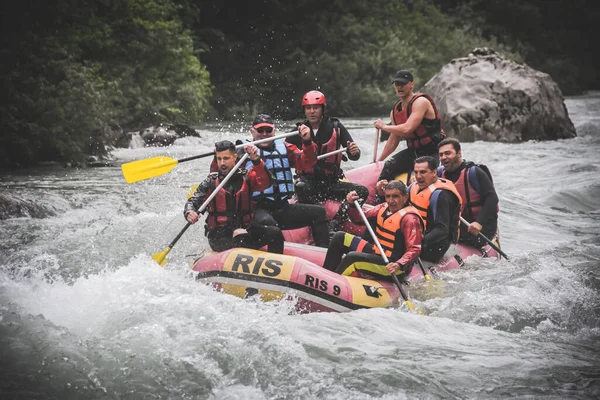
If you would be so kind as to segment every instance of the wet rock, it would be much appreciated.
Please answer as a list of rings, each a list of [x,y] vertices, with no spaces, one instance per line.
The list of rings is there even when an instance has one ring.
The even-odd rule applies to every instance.
[[[180,138],[183,137],[189,136],[200,137],[200,134],[194,129],[184,124],[174,124],[168,126],[168,130],[170,131],[174,131]]]
[[[177,134],[173,131],[167,131],[166,127],[160,126],[152,126],[140,131],[140,135],[144,141],[147,146],[168,146],[172,145],[174,141],[178,138]]]
[[[29,199],[21,198],[9,193],[0,193],[0,220],[11,218],[25,217],[38,218],[44,218],[44,217],[56,215],[54,211],[41,206],[33,199]]]
[[[575,137],[576,131],[568,115],[563,96],[558,86],[549,75],[507,59],[492,49],[486,48],[477,48],[467,57],[454,59],[448,64],[423,87],[422,92],[428,93],[435,100],[442,118],[443,127],[449,137],[455,137],[462,141],[472,141],[479,140],[488,141],[517,142],[531,140],[550,140]]]
[[[161,124],[156,126],[151,126],[141,131],[140,134],[146,146],[171,146],[176,139],[188,136],[200,137],[199,133],[194,129],[184,124],[177,124],[165,126]]]

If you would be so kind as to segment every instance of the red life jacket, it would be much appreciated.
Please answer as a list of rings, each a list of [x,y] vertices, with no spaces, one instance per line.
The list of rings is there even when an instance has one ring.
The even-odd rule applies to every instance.
[[[401,221],[406,214],[411,213],[418,216],[423,230],[424,230],[424,224],[418,210],[412,206],[407,206],[384,219],[384,215],[388,208],[389,207],[382,207],[378,212],[376,221],[375,234],[385,254],[389,258],[393,255],[395,240],[395,234],[401,226]],[[401,242],[402,249],[396,249],[398,254],[404,254],[406,250],[404,241]],[[373,245],[374,252],[379,255],[381,254],[377,246]]]
[[[413,138],[406,139],[407,147],[411,149],[416,149],[421,148],[427,145],[437,146],[433,139],[437,136],[438,142],[447,136],[441,126],[441,118],[434,101],[430,96],[424,93],[420,93],[413,96],[406,107],[402,107],[401,100],[397,101],[394,106],[392,115],[393,123],[396,125],[404,124],[410,116],[412,109],[412,105],[417,98],[422,97],[426,98],[431,104],[435,113],[435,119],[423,119],[418,127],[413,131]]]
[[[463,201],[461,208],[462,215],[467,221],[472,222],[477,220],[482,210],[482,204],[481,197],[479,193],[479,184],[476,172],[476,167],[480,167],[488,176],[493,185],[493,180],[489,168],[482,164],[476,164],[472,162],[468,162],[461,172],[460,176],[454,184]],[[438,176],[446,178],[446,172],[443,167],[439,167]],[[499,212],[499,208],[497,204],[496,211]]]
[[[240,171],[243,175],[243,182],[241,187],[237,193],[233,194],[223,188],[219,191],[208,206],[208,215],[206,222],[209,229],[214,229],[218,227],[228,227],[233,229],[242,228],[246,228],[253,222],[252,195],[248,181],[248,179],[245,172]],[[206,195],[209,196],[219,184],[220,180],[217,173],[210,173],[212,179],[211,188]]]
[[[317,161],[317,165],[315,167],[320,169],[326,176],[339,176],[343,174],[340,167],[342,160],[342,152]],[[331,118],[333,125],[332,135],[328,141],[317,148],[317,155],[325,154],[339,149],[341,146],[340,139],[341,135],[339,126],[336,118]]]

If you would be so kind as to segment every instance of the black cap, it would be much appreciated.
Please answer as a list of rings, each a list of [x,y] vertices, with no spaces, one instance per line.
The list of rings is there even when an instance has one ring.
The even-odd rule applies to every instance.
[[[406,83],[414,81],[414,77],[413,77],[412,73],[407,70],[401,70],[397,72],[395,77],[392,83],[396,83],[397,82],[405,84]]]
[[[228,140],[224,140],[215,143],[215,151],[219,152],[228,150],[235,151],[236,147],[234,143]]]
[[[259,114],[254,118],[252,126],[255,128],[266,127],[264,126],[273,128],[274,126],[272,119],[270,115],[264,114]]]

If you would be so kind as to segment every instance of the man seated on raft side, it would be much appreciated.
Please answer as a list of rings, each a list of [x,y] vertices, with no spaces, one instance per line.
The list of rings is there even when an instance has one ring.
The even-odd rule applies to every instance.
[[[438,169],[438,176],[449,180],[453,182],[463,201],[461,212],[462,217],[469,222],[470,226],[461,223],[459,243],[463,243],[478,248],[482,248],[488,244],[479,234],[480,232],[492,241],[497,234],[498,221],[499,201],[488,167],[482,164],[477,164],[463,160],[460,142],[454,138],[446,138],[440,142],[438,146],[441,165]]]
[[[296,168],[298,178],[295,189],[299,203],[315,204],[330,200],[342,201],[350,190],[355,190],[364,201],[368,198],[369,191],[365,186],[355,183],[339,180],[345,176],[340,165],[345,156],[339,153],[317,161],[316,165],[305,168]],[[303,123],[297,123],[298,130],[303,135],[308,134],[317,147],[317,155],[326,154],[347,146],[347,155],[348,159],[355,161],[360,159],[361,151],[344,125],[336,118],[328,116],[326,97],[321,91],[312,90],[303,95],[302,105],[306,119]],[[347,219],[347,208],[343,203],[329,223],[329,231],[336,231]],[[286,141],[300,147],[301,143],[301,138],[297,136],[287,137]]]
[[[378,278],[390,278],[393,272],[403,280],[410,274],[414,263],[421,252],[421,243],[423,236],[423,222],[417,210],[408,204],[408,194],[406,186],[401,181],[380,182],[376,183],[379,191],[383,191],[386,201],[374,207],[364,208],[364,213],[389,261],[387,266],[376,245],[372,242],[346,232],[336,232],[331,241],[323,267],[343,275],[350,275],[355,271],[365,272]],[[353,221],[365,225],[353,203],[360,198],[354,190],[346,195],[346,200],[350,205],[349,214]]]
[[[421,255],[421,259],[435,263],[439,262],[449,248],[452,242],[457,243],[459,235],[459,219],[462,200],[460,195],[451,181],[437,177],[438,160],[430,155],[416,158],[414,167],[415,181],[409,188],[409,202],[417,209],[425,224],[425,233]]]
[[[274,176],[273,185],[262,191],[257,190],[252,194],[255,207],[255,223],[262,225],[276,226],[282,229],[295,229],[310,226],[315,245],[321,247],[327,247],[330,241],[326,211],[322,205],[304,204],[300,203],[290,204],[289,199],[294,195],[294,186],[292,168],[304,167],[309,169],[317,163],[316,145],[312,140],[308,129],[301,132],[302,143],[300,148],[281,139],[269,142],[258,144],[259,154]],[[260,114],[255,117],[250,132],[254,140],[259,140],[275,136],[275,127],[271,117],[266,114]],[[249,161],[246,168],[250,168],[253,161]]]
[[[275,226],[267,226],[259,225],[254,222],[254,214],[252,200],[252,192],[265,190],[272,185],[272,178],[271,174],[260,157],[256,146],[248,145],[244,149],[252,161],[252,167],[248,170],[238,169],[214,198],[206,209],[208,213],[206,220],[205,231],[211,250],[218,252],[224,251],[235,247],[243,247],[257,249],[267,245],[270,252],[282,254],[284,249],[284,238],[280,229]],[[209,174],[207,178],[202,182],[184,206],[184,217],[188,222],[194,224],[200,219],[197,210],[211,194],[223,179],[233,168],[237,162],[236,146],[232,142],[224,140],[215,144],[215,159],[218,170]]]
[[[392,180],[395,176],[411,171],[416,158],[422,156],[429,156],[438,157],[438,151],[437,144],[447,136],[441,126],[441,118],[434,101],[430,96],[424,93],[414,93],[414,78],[411,72],[406,70],[399,70],[392,83],[399,100],[395,103],[390,115],[391,125],[385,125],[381,119],[375,120],[374,127],[390,134],[378,161],[383,161],[393,153],[402,139],[406,140],[407,148],[395,154],[386,161],[380,174],[378,180]]]

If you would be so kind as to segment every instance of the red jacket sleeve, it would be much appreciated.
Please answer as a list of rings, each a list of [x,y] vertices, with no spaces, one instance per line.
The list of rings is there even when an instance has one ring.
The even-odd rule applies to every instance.
[[[402,232],[405,239],[406,252],[402,256],[397,262],[403,265],[406,265],[416,261],[416,258],[421,254],[421,245],[423,237],[421,222],[417,215],[409,213],[402,218],[401,227]]]
[[[272,176],[266,167],[263,160],[261,158],[259,164],[253,164],[251,168],[247,171],[247,176],[252,192],[256,191],[261,192],[269,188],[272,184],[271,178]]]
[[[288,152],[288,158],[290,165],[294,168],[299,172],[308,172],[312,171],[313,167],[317,162],[317,144],[310,140],[310,143],[302,142],[302,149],[298,149],[298,147],[291,143],[285,142]]]

